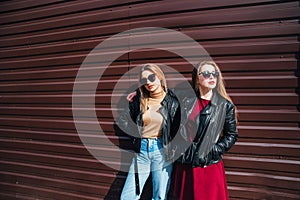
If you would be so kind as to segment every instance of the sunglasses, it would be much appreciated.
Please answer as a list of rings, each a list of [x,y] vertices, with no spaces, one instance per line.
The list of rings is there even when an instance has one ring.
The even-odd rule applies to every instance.
[[[219,76],[219,72],[218,71],[212,72],[206,71],[202,71],[204,72],[200,72],[199,75],[201,75],[206,79],[210,78],[211,74],[214,78],[218,78]]]
[[[156,79],[156,75],[154,74],[149,75],[147,78],[141,78],[140,80],[140,84],[143,85],[147,84],[147,80],[151,81],[149,82],[154,82]]]

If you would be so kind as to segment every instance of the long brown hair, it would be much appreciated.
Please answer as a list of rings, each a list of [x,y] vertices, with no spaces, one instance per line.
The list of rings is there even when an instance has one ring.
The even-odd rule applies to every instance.
[[[151,63],[147,63],[143,65],[142,64],[139,75],[139,80],[140,80],[141,80],[142,76],[142,72],[146,71],[144,70],[148,70],[150,71],[157,76],[161,83],[161,85],[164,91],[167,92],[167,85],[164,73],[163,72],[160,67],[156,64]],[[139,85],[139,89],[141,94],[140,100],[141,104],[141,109],[143,112],[145,111],[147,106],[146,103],[146,102],[150,95],[149,91],[145,88],[145,86],[140,84],[140,81],[139,81]]]

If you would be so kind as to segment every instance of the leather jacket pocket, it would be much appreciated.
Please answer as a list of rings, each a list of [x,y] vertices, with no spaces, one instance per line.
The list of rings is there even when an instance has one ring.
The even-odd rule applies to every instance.
[[[196,144],[193,142],[185,152],[183,156],[183,160],[182,158],[183,163],[193,163],[194,161],[194,159],[195,155],[194,155],[196,151]]]
[[[217,163],[221,160],[223,156],[222,152],[220,148],[217,144],[215,144],[212,149],[205,157],[205,166],[209,166],[209,165]]]

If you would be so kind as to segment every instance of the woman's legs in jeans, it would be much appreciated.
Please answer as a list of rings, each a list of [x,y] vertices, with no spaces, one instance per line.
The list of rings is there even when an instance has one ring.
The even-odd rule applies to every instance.
[[[138,167],[138,173],[140,189],[140,193],[138,196],[136,193],[136,189],[134,169],[134,158],[131,164],[129,172],[121,195],[121,200],[135,199],[139,199],[146,181],[149,176],[151,169],[152,175],[153,191],[153,195],[152,199],[156,200],[157,199],[166,199],[167,194],[169,187],[172,168],[172,164],[167,165],[165,162],[165,156],[162,150],[162,146],[161,139],[142,139],[141,153],[137,154],[136,158]]]
[[[167,163],[164,162],[164,157],[158,156],[156,160],[153,160],[153,164],[152,168],[154,168],[154,170],[152,172],[152,176],[153,194],[152,199],[155,200],[162,200],[167,199],[167,194],[169,189],[171,176],[172,168],[172,163],[171,163],[168,165],[162,166]],[[155,168],[157,169],[158,166],[161,169],[157,170],[155,170]]]
[[[162,200],[167,199],[167,194],[169,189],[171,172],[172,172],[172,163],[166,163],[165,160],[165,156],[164,151],[162,148],[162,140],[160,139],[148,139],[148,147],[149,157],[151,161],[151,169],[152,177],[153,193],[152,200]]]
[[[146,181],[148,178],[150,174],[150,161],[146,152],[146,155],[145,152],[142,152],[138,154],[137,155],[133,160],[130,167],[121,195],[121,200],[136,200],[140,199],[141,194]],[[135,171],[135,167],[136,167],[135,163],[135,159],[137,159],[138,172],[139,186],[140,190],[140,194],[136,194],[136,190]]]

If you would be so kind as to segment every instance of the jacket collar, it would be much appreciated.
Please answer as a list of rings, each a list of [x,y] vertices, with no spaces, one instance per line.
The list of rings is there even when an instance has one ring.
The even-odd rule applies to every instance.
[[[213,91],[213,96],[211,100],[211,105],[213,106],[217,106],[218,104],[218,102],[220,98],[221,97],[219,93],[215,91]]]
[[[210,114],[213,110],[214,109],[216,108],[219,103],[220,105],[220,101],[221,97],[219,93],[215,91],[213,91],[213,95],[209,105],[204,108],[201,112],[203,114]]]

